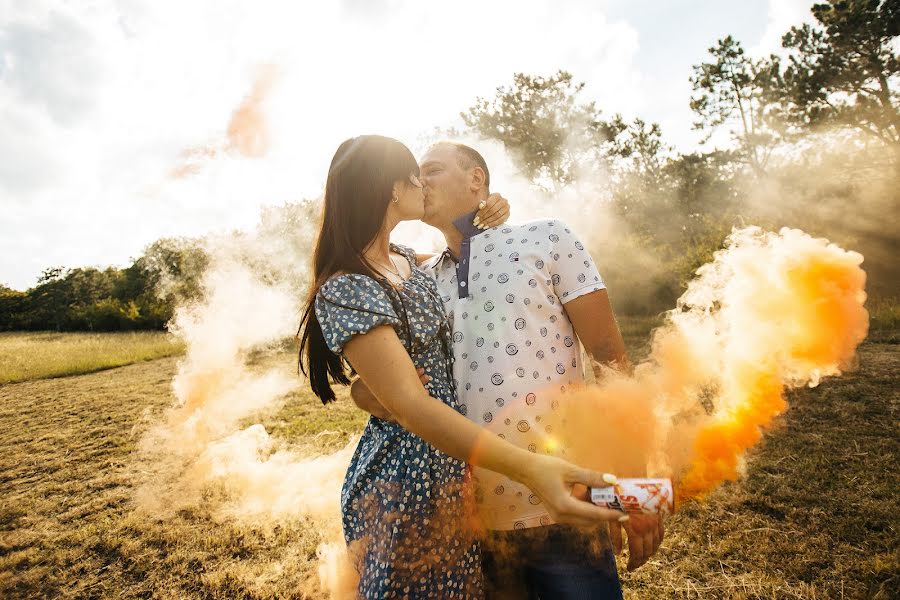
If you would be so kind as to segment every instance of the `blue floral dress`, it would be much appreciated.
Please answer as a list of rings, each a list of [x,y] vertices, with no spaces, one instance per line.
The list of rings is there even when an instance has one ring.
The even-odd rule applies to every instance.
[[[449,456],[398,425],[371,416],[346,472],[341,497],[344,536],[360,570],[359,596],[365,598],[475,598],[483,596],[480,548],[467,524],[470,504],[466,483],[468,473],[466,464]],[[431,396],[458,410],[452,371],[451,330],[433,279],[416,267],[413,250],[392,244],[392,250],[404,255],[411,264],[412,274],[400,289],[360,274],[337,275],[324,284],[315,298],[315,311],[329,349],[339,354],[352,336],[386,324],[392,326],[418,369],[422,367],[431,379],[426,386]]]

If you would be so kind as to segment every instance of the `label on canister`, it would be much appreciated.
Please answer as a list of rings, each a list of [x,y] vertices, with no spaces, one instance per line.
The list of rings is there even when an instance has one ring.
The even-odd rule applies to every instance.
[[[591,488],[591,501],[599,506],[628,513],[644,513],[664,515],[671,515],[674,511],[674,495],[671,480],[667,479],[633,478],[626,478],[609,487]]]

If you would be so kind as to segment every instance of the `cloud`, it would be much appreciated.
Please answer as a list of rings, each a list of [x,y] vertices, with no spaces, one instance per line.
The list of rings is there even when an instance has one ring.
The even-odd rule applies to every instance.
[[[4,85],[15,99],[35,110],[46,111],[52,120],[61,126],[70,126],[94,106],[97,87],[102,75],[102,61],[91,32],[72,15],[60,10],[47,12],[45,18],[24,20],[7,24],[0,34],[0,54],[4,56],[2,78]]]
[[[769,0],[767,26],[760,39],[753,47],[749,48],[750,54],[757,57],[766,56],[770,54],[782,55],[781,40],[784,34],[793,26],[799,26],[805,23],[812,23],[814,20],[811,14],[812,3],[808,0]]]
[[[610,23],[598,4],[584,0],[561,4],[545,0],[482,2],[463,0],[437,7],[407,0],[384,0],[380,2],[306,3],[270,0],[251,4],[234,0],[182,2],[139,0],[99,0],[86,5],[47,0],[0,2],[0,204],[18,210],[17,225],[5,220],[0,226],[4,245],[33,256],[29,264],[0,258],[0,281],[19,287],[32,285],[41,265],[122,264],[157,237],[252,226],[261,206],[319,195],[333,150],[347,136],[377,132],[414,144],[421,132],[458,123],[458,113],[510,80],[516,70],[543,75],[565,68],[592,86],[586,91],[610,112],[640,105],[639,72],[632,66],[638,35],[625,21]],[[269,150],[262,159],[221,153],[187,182],[167,178],[183,149],[208,146],[225,138],[234,110],[250,92],[262,64],[276,64],[281,75],[265,106]]]
[[[61,167],[53,150],[53,140],[52,133],[44,121],[29,111],[23,110],[21,106],[0,104],[0,183],[0,194],[19,204],[16,200],[20,195],[27,196],[28,192],[48,186],[61,173]]]

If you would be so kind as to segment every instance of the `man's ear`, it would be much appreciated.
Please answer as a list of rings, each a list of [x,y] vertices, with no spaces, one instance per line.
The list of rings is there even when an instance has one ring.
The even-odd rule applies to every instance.
[[[476,166],[471,169],[470,178],[470,190],[475,192],[480,190],[485,187],[486,177],[484,170],[480,167]]]

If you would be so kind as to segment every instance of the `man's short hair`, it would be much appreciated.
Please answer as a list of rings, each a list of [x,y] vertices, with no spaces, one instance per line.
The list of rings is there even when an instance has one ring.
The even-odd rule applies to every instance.
[[[468,145],[457,142],[449,141],[442,141],[437,145],[447,145],[453,147],[456,151],[457,163],[460,168],[466,170],[476,167],[481,168],[485,175],[485,190],[489,192],[490,184],[490,173],[484,158],[478,151]]]

